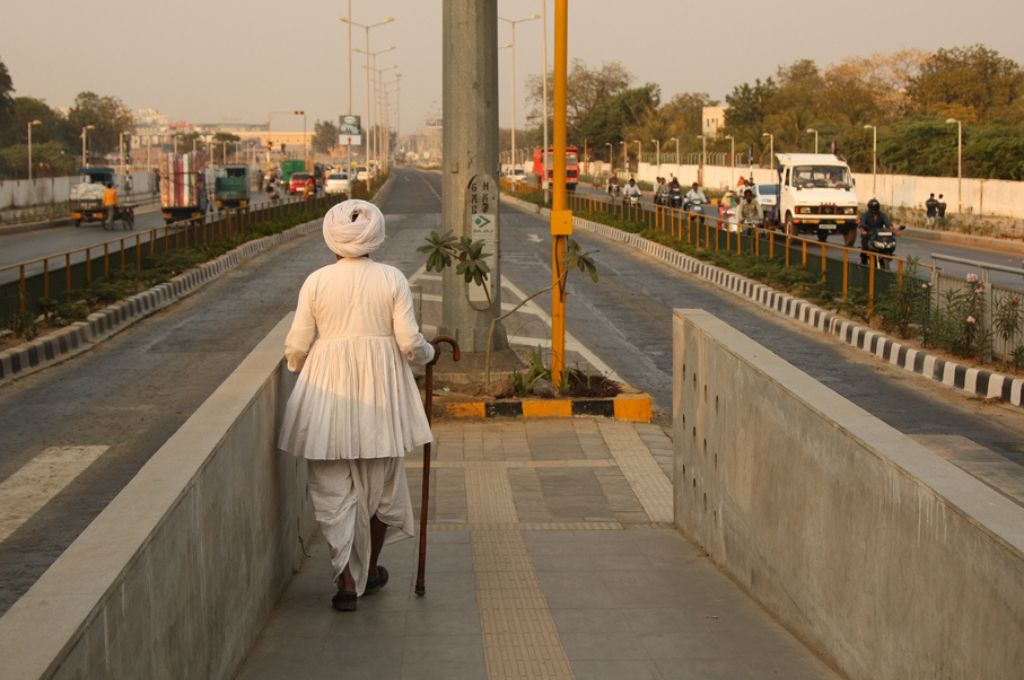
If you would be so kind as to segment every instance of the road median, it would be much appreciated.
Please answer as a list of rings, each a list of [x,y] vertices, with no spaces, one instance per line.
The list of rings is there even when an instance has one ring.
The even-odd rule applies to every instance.
[[[0,385],[27,375],[85,352],[110,337],[158,311],[191,294],[244,262],[285,242],[319,231],[321,225],[317,219],[329,205],[330,197],[322,197],[316,200],[316,210],[307,213],[300,213],[295,217],[300,223],[275,233],[260,237],[254,232],[252,238],[210,260],[193,267],[165,281],[112,303],[89,314],[87,318],[5,350],[0,350]],[[378,189],[373,200],[378,200],[389,191],[390,182],[386,181]]]
[[[773,313],[802,324],[867,353],[891,365],[961,391],[973,397],[1000,401],[1016,406],[1024,406],[1024,378],[973,366],[965,362],[944,358],[895,339],[878,330],[856,322],[804,299],[778,290],[767,284],[759,282],[629,231],[574,216],[574,227],[623,244],[648,255],[682,272],[693,275],[717,287]],[[546,217],[550,214],[548,209],[503,193],[502,200],[518,209]]]

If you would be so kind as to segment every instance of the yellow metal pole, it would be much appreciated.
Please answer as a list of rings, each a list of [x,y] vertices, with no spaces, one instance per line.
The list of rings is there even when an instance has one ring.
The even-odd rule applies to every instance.
[[[554,287],[552,293],[552,356],[551,369],[553,381],[559,384],[562,379],[565,363],[565,301],[566,295],[563,270],[568,238],[572,232],[572,214],[567,208],[566,167],[567,123],[567,76],[568,0],[555,0],[553,114],[553,186],[551,219],[550,223],[552,239],[552,273]]]

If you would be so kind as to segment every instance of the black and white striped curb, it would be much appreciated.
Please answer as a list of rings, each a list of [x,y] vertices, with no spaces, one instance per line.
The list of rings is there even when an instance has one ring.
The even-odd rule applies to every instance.
[[[178,300],[198,290],[207,283],[246,260],[291,239],[321,230],[321,221],[315,220],[281,232],[247,242],[217,258],[185,272],[166,282],[134,295],[89,315],[87,319],[0,353],[0,384],[83,352],[105,339]]]
[[[1024,405],[1024,379],[988,370],[971,367],[912,348],[871,328],[855,323],[809,302],[708,263],[632,233],[573,216],[574,228],[586,230],[608,239],[626,244],[677,269],[697,276],[775,313],[801,322],[893,365],[979,397],[996,399],[1018,406]],[[525,210],[548,216],[549,210],[503,194],[502,199]]]

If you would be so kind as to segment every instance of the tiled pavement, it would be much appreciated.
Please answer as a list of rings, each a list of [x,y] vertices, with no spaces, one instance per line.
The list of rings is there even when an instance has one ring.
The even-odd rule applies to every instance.
[[[606,678],[627,680],[693,678],[833,678],[828,668],[766,614],[671,526],[671,444],[659,427],[580,418],[569,420],[492,420],[485,422],[450,421],[435,423],[437,457],[433,465],[426,596],[415,596],[416,541],[405,541],[386,548],[382,560],[392,573],[391,583],[380,593],[361,599],[356,613],[337,613],[330,608],[331,574],[325,544],[315,541],[310,557],[289,586],[239,674],[245,680],[269,678],[482,679]],[[415,456],[408,460],[410,486],[417,506],[421,467]]]

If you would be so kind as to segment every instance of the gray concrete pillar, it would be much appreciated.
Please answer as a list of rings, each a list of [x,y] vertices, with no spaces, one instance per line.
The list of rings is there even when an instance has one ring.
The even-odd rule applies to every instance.
[[[498,69],[497,0],[443,0],[443,149],[442,228],[461,236],[473,236],[473,221],[485,208],[471,196],[470,188],[475,179],[496,182],[499,172],[498,147]],[[485,350],[491,312],[474,309],[467,297],[467,289],[480,287],[465,283],[451,267],[443,273],[443,299],[442,332],[454,336],[464,352],[481,352]],[[493,266],[489,283],[495,311],[500,310],[500,272],[498,214],[498,205],[488,205],[487,210],[493,209],[493,219],[488,226],[493,243]],[[499,330],[496,334],[496,348],[505,346],[504,335]],[[479,289],[469,297],[479,300]],[[487,303],[477,301],[474,306],[481,308]],[[481,187],[477,184],[475,193],[479,199]]]

